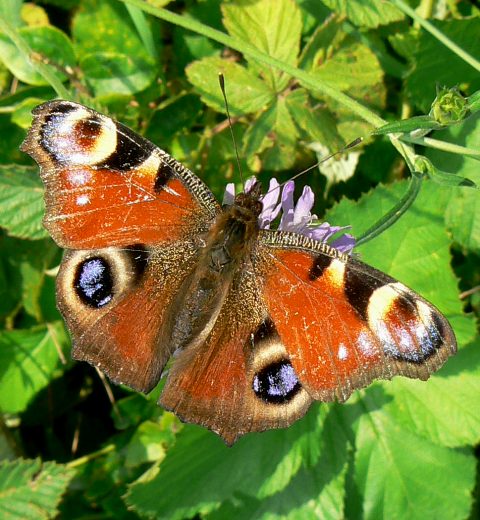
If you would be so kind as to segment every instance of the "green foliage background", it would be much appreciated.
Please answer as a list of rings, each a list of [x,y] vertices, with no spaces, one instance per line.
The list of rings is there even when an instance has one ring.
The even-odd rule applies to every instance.
[[[479,518],[478,446],[480,437],[480,342],[476,326],[480,305],[479,292],[468,291],[480,284],[480,197],[477,189],[441,185],[465,177],[479,184],[480,121],[478,115],[480,12],[475,2],[345,0],[141,1],[48,0],[32,3],[2,0],[0,6],[0,241],[0,518],[207,518],[444,519]],[[69,338],[54,303],[54,275],[62,254],[42,228],[43,192],[36,165],[18,149],[31,120],[30,109],[46,100],[61,96],[87,104],[122,121],[164,148],[203,178],[220,199],[226,181],[239,180],[217,75],[223,71],[243,169],[266,181],[273,175],[283,181],[317,161],[316,152],[335,151],[358,136],[366,138],[362,146],[299,179],[316,190],[316,213],[335,225],[349,225],[358,237],[384,215],[409,191],[409,165],[415,157],[412,141],[435,167],[409,211],[385,232],[357,249],[364,260],[400,279],[437,305],[453,323],[460,352],[426,383],[403,378],[377,383],[353,396],[346,404],[317,404],[290,429],[248,435],[229,449],[213,433],[192,425],[184,425],[154,404],[158,389],[148,396],[111,386],[90,367],[70,361]],[[418,123],[398,121],[428,113],[438,85],[460,88],[468,98],[471,115],[450,126],[425,123],[436,130],[425,139],[421,133],[400,135],[371,137],[371,132],[388,121],[408,133]],[[456,175],[443,177],[436,169]]]

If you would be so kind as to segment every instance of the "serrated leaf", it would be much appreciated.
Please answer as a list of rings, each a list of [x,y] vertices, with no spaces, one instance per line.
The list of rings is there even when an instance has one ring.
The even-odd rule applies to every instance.
[[[336,405],[330,407],[324,406],[316,411],[325,417],[322,427],[315,442],[319,449],[319,460],[310,461],[305,456],[304,465],[285,487],[271,496],[261,499],[243,495],[238,495],[230,502],[224,503],[221,508],[207,516],[208,520],[220,520],[224,518],[234,518],[238,520],[282,518],[289,520],[344,519],[345,480],[348,462],[347,453],[350,446],[345,425],[340,422],[338,412],[340,408]]]
[[[358,90],[367,87],[371,87],[381,82],[383,77],[383,72],[376,56],[367,46],[347,39],[336,52],[312,70],[312,75],[334,87],[344,91],[354,88]]]
[[[253,3],[248,0],[243,0],[239,2],[223,4],[222,9],[224,16],[224,24],[231,35],[242,41],[247,41],[258,49],[275,58],[290,65],[295,65],[298,57],[302,27],[301,12],[293,0],[259,0]],[[263,76],[274,91],[279,92],[284,89],[289,81],[289,77],[279,71],[268,68],[253,61],[249,60],[249,65],[255,73]]]
[[[361,27],[373,28],[396,21],[402,20],[404,16],[402,12],[389,2],[382,0],[321,0],[324,4],[337,13],[345,16],[354,24]]]
[[[288,110],[295,122],[306,134],[308,140],[320,143],[325,146],[331,151],[338,151],[344,144],[337,130],[336,122],[332,113],[325,107],[312,107],[307,91],[301,87],[291,92],[286,98],[286,105]]]
[[[51,67],[51,72],[57,76],[60,80],[65,80],[67,77],[58,67],[75,67],[75,54],[70,40],[63,32],[52,26],[39,26],[37,27],[23,27],[18,30],[19,35],[24,39],[31,49],[41,57],[56,65],[57,67]],[[0,34],[0,58],[8,68],[12,74],[25,83],[32,85],[47,85],[48,83],[32,64],[31,60],[26,58],[5,35]]]
[[[437,376],[432,377],[427,384],[417,381],[398,378],[385,387],[386,392],[395,396],[394,405],[390,406],[389,412],[394,420],[411,431],[441,445],[451,447],[458,447],[468,445],[477,445],[480,441],[480,415],[478,411],[478,396],[480,392],[480,343],[477,341],[460,350],[456,356],[450,360]]]
[[[383,409],[386,399],[380,388],[370,388],[359,401],[359,405],[364,413],[360,417],[356,436],[355,479],[359,492],[363,498],[363,516],[366,520],[400,518],[418,519],[433,518],[438,519],[467,518],[471,505],[470,494],[475,484],[475,458],[470,450],[459,451],[436,445],[409,431],[400,427]]]
[[[406,89],[411,100],[424,112],[428,112],[430,105],[435,94],[436,85],[444,85],[448,87],[459,85],[464,91],[472,93],[480,88],[480,76],[476,70],[445,46],[433,36],[426,31],[422,31],[419,38],[418,45],[413,56],[413,66],[406,80]],[[432,22],[444,35],[452,40],[460,47],[478,59],[480,58],[477,36],[480,32],[480,20],[477,16],[469,19],[441,21],[436,20]]]
[[[236,494],[265,499],[283,491],[299,472],[304,464],[316,464],[321,456],[328,457],[332,455],[321,451],[325,444],[319,440],[327,413],[319,414],[317,410],[312,410],[301,423],[297,423],[288,429],[249,435],[243,438],[231,448],[227,448],[219,438],[210,432],[196,426],[188,425],[178,435],[176,444],[168,453],[160,468],[147,474],[130,487],[126,502],[135,510],[142,514],[173,520],[193,516],[198,513],[204,514],[217,508],[225,498]],[[343,457],[332,466],[320,465],[324,472],[323,477],[327,482],[343,471]],[[338,449],[345,449],[344,440],[338,437]],[[308,470],[302,474],[308,479]],[[298,486],[303,481],[299,476]],[[188,482],[197,482],[192,487]],[[286,492],[285,500],[289,500]]]
[[[36,168],[14,165],[0,167],[0,226],[4,227],[10,235],[20,238],[39,239],[48,236],[42,224],[42,218],[44,210],[43,195],[43,188]]]
[[[58,512],[57,507],[63,494],[74,475],[74,471],[64,466],[50,462],[43,463],[39,460],[18,460],[0,464],[0,516],[5,519],[36,520],[54,518]]]
[[[60,364],[58,349],[63,349],[68,342],[62,325],[57,323],[29,330],[0,331],[0,408],[6,413],[17,413],[25,410],[28,404],[38,391],[48,385],[54,376]]]
[[[218,81],[218,74],[222,72],[226,80],[226,91],[231,115],[241,115],[256,112],[274,101],[274,94],[267,84],[239,64],[216,57],[210,57],[194,62],[185,70],[189,80],[196,88],[205,103],[219,112],[226,112],[223,98]]]
[[[254,154],[261,155],[263,169],[273,171],[281,171],[289,168],[294,164],[296,143],[298,132],[288,110],[285,98],[279,97],[274,105],[272,105],[264,112],[251,124],[244,137],[244,155],[250,161],[252,161]]]
[[[82,69],[88,83],[94,91],[96,96],[121,95],[131,95],[146,89],[154,80],[156,71],[153,60],[140,56],[131,56],[123,53],[103,52],[95,52],[84,56],[80,63]]]

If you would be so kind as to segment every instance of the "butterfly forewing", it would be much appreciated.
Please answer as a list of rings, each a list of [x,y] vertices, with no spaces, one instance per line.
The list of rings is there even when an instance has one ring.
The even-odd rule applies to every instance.
[[[52,101],[35,108],[33,125],[22,147],[39,163],[45,188],[46,213],[44,225],[59,245],[75,249],[90,249],[137,244],[164,244],[206,231],[220,208],[210,191],[201,180],[165,152],[119,123],[84,106],[66,101]]]

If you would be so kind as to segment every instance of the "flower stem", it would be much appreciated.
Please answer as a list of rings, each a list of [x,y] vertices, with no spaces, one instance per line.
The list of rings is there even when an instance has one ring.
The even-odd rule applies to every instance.
[[[109,444],[97,451],[78,458],[66,464],[67,468],[75,468],[82,465],[87,463],[93,460],[109,453],[115,450],[115,444]]]
[[[451,153],[468,156],[476,159],[480,159],[480,151],[462,146],[452,143],[431,138],[427,137],[417,138],[413,138],[407,135],[402,135],[401,140],[406,141],[410,143],[428,147],[440,150]]]
[[[380,234],[395,223],[410,207],[415,200],[420,190],[424,176],[416,172],[412,172],[410,183],[407,193],[402,198],[393,208],[366,231],[356,240],[356,247],[357,247],[367,242]]]
[[[302,70],[270,56],[249,43],[241,40],[201,23],[190,17],[179,15],[165,9],[155,7],[141,0],[121,0],[122,2],[133,5],[155,16],[168,22],[204,36],[218,42],[271,67],[273,67],[286,73],[297,79],[312,90],[319,91],[335,100],[371,124],[376,127],[381,126],[386,123],[383,119],[363,105],[345,94],[338,89]]]

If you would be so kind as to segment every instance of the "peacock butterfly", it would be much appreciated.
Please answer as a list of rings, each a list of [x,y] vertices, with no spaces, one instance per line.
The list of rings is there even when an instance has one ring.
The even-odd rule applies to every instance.
[[[220,435],[229,446],[247,432],[287,426],[305,414],[312,401],[345,401],[355,389],[363,388],[376,378],[389,379],[398,374],[425,380],[457,351],[454,334],[448,322],[435,307],[395,279],[312,237],[290,231],[272,230],[261,224],[267,198],[262,198],[260,183],[255,183],[222,206],[199,178],[162,150],[119,123],[80,104],[59,100],[45,103],[34,110],[34,121],[22,148],[38,162],[45,187],[46,215],[43,223],[58,245],[66,249],[57,280],[57,303],[73,338],[73,357],[101,368],[115,383],[123,383],[138,391],[149,392],[158,382],[169,359],[173,359],[159,404],[185,421],[203,425]]]

